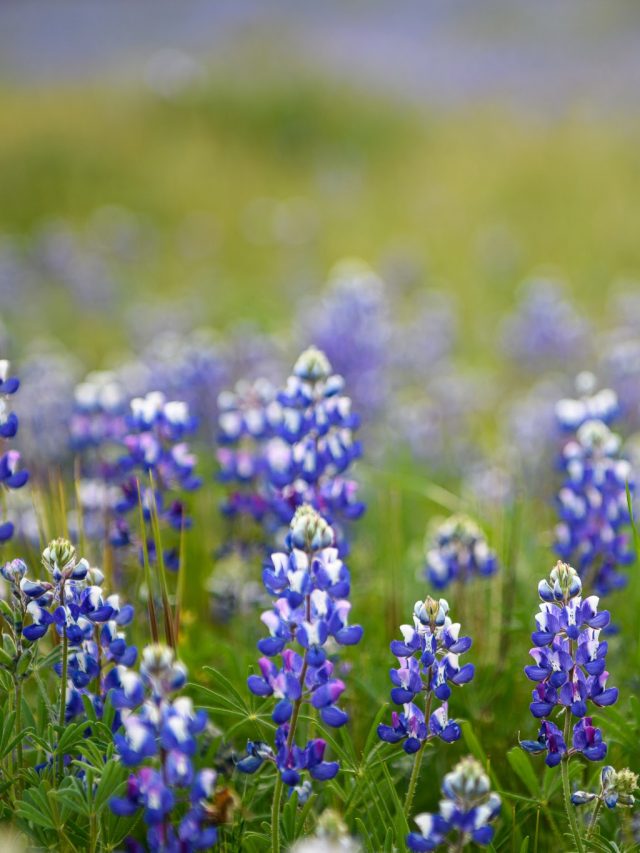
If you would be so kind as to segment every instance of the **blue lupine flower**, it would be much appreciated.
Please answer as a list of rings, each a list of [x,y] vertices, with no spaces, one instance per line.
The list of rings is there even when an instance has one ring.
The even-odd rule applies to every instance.
[[[371,415],[381,410],[389,392],[387,372],[390,356],[398,351],[397,341],[392,344],[388,302],[382,280],[363,264],[343,261],[332,272],[327,291],[321,298],[302,302],[297,324],[301,331],[302,340],[313,340],[316,346],[325,353],[332,364],[344,376],[359,410]],[[419,342],[423,347],[430,336],[422,334]],[[415,348],[411,353],[415,366]]]
[[[539,278],[524,282],[520,289],[518,307],[503,320],[502,336],[504,349],[523,369],[534,370],[558,364],[566,365],[568,361],[577,361],[586,353],[589,341],[589,326],[565,295],[561,283],[552,280]]]
[[[442,792],[444,796],[439,805],[439,813],[435,814],[424,813],[416,816],[415,821],[420,831],[409,834],[406,840],[410,850],[419,851],[430,851],[447,842],[451,849],[460,850],[467,844],[472,842],[481,846],[485,846],[491,843],[494,833],[493,823],[500,812],[501,800],[499,796],[490,790],[490,780],[480,764],[472,757],[463,758],[444,778],[442,785]]]
[[[581,597],[582,585],[578,572],[566,564],[558,562],[548,579],[540,582],[538,589],[542,602],[536,621],[537,630],[531,635],[534,646],[530,652],[535,663],[524,668],[526,676],[536,684],[530,709],[534,717],[543,719],[538,739],[521,741],[521,747],[532,753],[547,753],[546,764],[556,766],[564,757],[577,751],[592,761],[602,760],[608,751],[599,729],[593,726],[588,710],[589,701],[599,707],[615,704],[619,695],[617,688],[607,687],[606,655],[608,644],[600,639],[600,631],[610,623],[608,611],[598,611],[598,596]],[[547,719],[562,708],[578,720],[573,729],[570,754],[562,732]]]
[[[486,538],[476,523],[471,519],[462,515],[454,515],[438,525],[430,540],[426,556],[426,578],[438,589],[442,589],[455,581],[466,581],[476,576],[486,577],[494,574],[498,567],[495,553],[489,548]]]
[[[100,570],[90,566],[85,559],[78,559],[73,545],[67,539],[57,539],[49,543],[42,553],[42,563],[49,573],[52,581],[35,581],[26,577],[26,568],[7,565],[4,569],[7,574],[16,578],[20,576],[19,587],[15,583],[14,597],[23,604],[23,616],[30,616],[30,623],[22,627],[22,636],[32,643],[44,637],[51,627],[67,642],[66,721],[86,714],[82,697],[87,696],[95,708],[97,716],[101,717],[107,693],[111,688],[119,688],[127,667],[134,664],[137,656],[136,647],[127,644],[125,634],[121,629],[131,623],[135,612],[130,605],[121,605],[118,595],[106,596],[102,589],[104,577]],[[54,669],[61,677],[64,665],[60,661],[54,665]],[[121,722],[117,714],[114,721],[115,729]]]
[[[563,447],[561,463],[565,478],[557,496],[559,521],[555,530],[555,550],[562,559],[574,562],[581,576],[602,595],[626,585],[626,578],[618,571],[621,566],[630,564],[634,558],[627,529],[630,521],[626,487],[633,493],[634,487],[632,467],[620,452],[620,438],[600,419],[583,419],[584,409],[597,411],[609,421],[613,415],[613,402],[592,403],[596,398],[590,398],[586,401],[563,401],[565,409],[571,409],[570,404],[574,404],[575,411],[563,412],[561,424],[577,424],[576,431]]]
[[[274,763],[289,788],[301,784],[300,774],[305,770],[317,780],[332,778],[338,770],[338,763],[324,761],[325,740],[310,740],[303,749],[295,744],[295,731],[290,734],[289,722],[297,718],[295,711],[304,701],[319,710],[322,721],[333,728],[347,723],[348,715],[337,704],[345,688],[344,682],[334,676],[334,662],[328,658],[328,645],[354,645],[362,638],[362,627],[349,624],[350,603],[346,598],[350,590],[349,572],[333,546],[334,536],[332,528],[312,507],[304,505],[296,511],[287,536],[288,553],[274,553],[263,572],[264,586],[276,599],[272,610],[263,613],[262,619],[270,634],[259,642],[258,647],[264,656],[259,661],[260,674],[250,675],[247,685],[254,695],[277,699],[271,718],[278,724],[275,750],[263,743],[248,742],[246,756],[236,763],[240,772],[253,773],[266,761]],[[270,660],[279,655],[281,664]],[[291,647],[294,642],[299,646],[300,652]]]
[[[451,694],[451,685],[461,685],[472,680],[475,671],[472,664],[460,665],[459,656],[471,648],[471,638],[460,636],[460,624],[452,622],[448,615],[449,605],[443,598],[437,601],[428,596],[425,601],[416,602],[413,615],[414,625],[401,625],[402,639],[391,642],[391,651],[398,658],[399,668],[389,670],[392,683],[391,698],[395,704],[404,706],[404,713],[392,712],[391,725],[379,724],[377,732],[382,740],[392,743],[403,742],[403,749],[410,754],[416,752],[424,743],[437,737],[446,742],[453,742],[460,737],[460,726],[449,718],[447,701]],[[415,702],[418,697],[424,702],[429,716],[428,720]],[[443,703],[436,709],[431,708],[434,698]]]
[[[544,719],[541,725],[537,741],[529,740],[520,741],[520,746],[530,753],[536,754],[547,752],[545,763],[550,767],[557,766],[567,752],[567,746],[564,740],[563,734],[556,725]]]
[[[18,379],[10,375],[10,362],[2,358],[0,362],[0,489],[4,488],[8,491],[21,488],[27,483],[29,476],[28,472],[20,467],[20,453],[14,449],[3,450],[5,443],[16,436],[19,424],[18,416],[9,407],[8,398],[18,390],[20,383]],[[11,539],[14,533],[14,524],[9,520],[0,520],[0,544]]]
[[[139,504],[139,488],[145,520],[150,521],[154,501],[160,520],[170,529],[178,532],[191,526],[191,520],[181,497],[182,493],[197,490],[202,483],[195,471],[197,460],[186,441],[198,424],[183,401],[168,401],[161,392],[150,392],[144,397],[131,399],[131,412],[126,421],[129,432],[122,440],[127,453],[118,461],[122,477],[120,499],[113,508],[120,517],[119,524],[115,524],[111,537],[112,544],[117,546],[129,544],[131,537],[125,517]],[[177,571],[179,564],[178,547],[171,547],[164,551],[164,561],[167,568]],[[150,559],[155,560],[155,540],[150,536],[147,546]],[[153,477],[153,493],[147,479],[150,473]]]
[[[360,454],[360,444],[352,438],[360,420],[351,413],[351,402],[342,392],[343,378],[331,374],[331,368],[325,354],[311,346],[298,360],[283,392],[277,393],[271,383],[261,379],[254,383],[239,382],[235,390],[222,393],[219,398],[219,477],[229,488],[220,510],[229,521],[231,529],[224,551],[237,550],[245,557],[256,549],[265,549],[267,544],[283,538],[283,524],[288,526],[297,508],[306,503],[312,505],[333,525],[341,555],[348,551],[341,525],[361,516],[365,505],[357,499],[357,483],[346,477],[345,472]]]
[[[76,386],[74,394],[74,409],[70,422],[70,445],[75,454],[79,473],[78,497],[82,510],[83,536],[96,541],[103,541],[115,523],[115,508],[119,501],[119,485],[122,475],[119,459],[122,453],[122,442],[127,432],[126,413],[127,395],[123,384],[115,373],[108,371],[96,371],[87,375],[83,381]]]
[[[114,734],[114,742],[121,760],[126,766],[140,768],[130,775],[125,796],[112,798],[109,805],[116,815],[131,816],[142,810],[142,817],[147,826],[147,843],[151,851],[172,849],[190,851],[210,848],[217,840],[213,809],[208,805],[216,784],[216,773],[212,770],[206,769],[196,773],[193,762],[197,749],[197,739],[207,724],[206,712],[195,710],[190,698],[171,695],[185,684],[186,670],[167,646],[151,645],[143,650],[139,675],[117,666],[119,685],[112,688],[112,699],[116,708],[135,709],[123,714],[123,732]]]

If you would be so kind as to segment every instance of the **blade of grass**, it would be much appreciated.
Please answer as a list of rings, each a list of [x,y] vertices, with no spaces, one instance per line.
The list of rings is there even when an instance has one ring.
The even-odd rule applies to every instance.
[[[145,577],[145,582],[147,586],[147,601],[152,638],[155,644],[159,641],[158,625],[153,597],[153,592],[147,542],[141,490],[139,481],[136,481],[138,495],[140,528],[143,556],[143,562]]]

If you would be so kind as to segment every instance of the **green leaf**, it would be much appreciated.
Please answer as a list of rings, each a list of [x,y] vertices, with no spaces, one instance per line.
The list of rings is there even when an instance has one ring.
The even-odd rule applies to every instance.
[[[519,747],[513,747],[507,754],[507,758],[510,765],[513,770],[532,796],[539,797],[541,792],[540,780],[533,767],[529,756]]]
[[[48,829],[56,830],[56,826],[51,817],[46,813],[26,802],[22,802],[17,804],[16,811],[17,816],[25,820]]]

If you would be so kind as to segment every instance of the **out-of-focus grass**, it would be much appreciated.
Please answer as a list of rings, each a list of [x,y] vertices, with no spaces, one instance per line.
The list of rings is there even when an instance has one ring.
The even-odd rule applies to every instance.
[[[357,254],[375,265],[404,252],[426,271],[425,280],[443,282],[459,295],[464,321],[480,333],[464,335],[467,349],[474,352],[491,338],[497,315],[509,306],[517,279],[542,266],[558,270],[593,314],[601,311],[607,286],[617,277],[638,273],[640,252],[635,223],[636,200],[640,191],[640,158],[631,121],[614,123],[577,114],[546,121],[488,110],[428,114],[301,80],[287,85],[203,85],[168,102],[143,91],[109,91],[74,88],[45,91],[0,91],[0,229],[10,233],[31,231],[46,219],[63,217],[82,226],[95,209],[106,204],[120,204],[149,218],[159,229],[159,252],[131,269],[122,311],[133,294],[199,294],[201,320],[224,325],[230,318],[255,317],[272,327],[288,322],[288,304],[301,289],[318,284],[336,259]],[[312,222],[308,240],[247,239],[247,219],[252,201],[264,197],[280,200],[306,198]],[[185,258],[177,249],[176,233],[193,212],[210,214],[216,226],[211,252],[199,260]],[[85,355],[107,354],[123,332],[111,326],[107,335],[95,318],[87,317],[88,341],[80,334],[75,345]],[[73,307],[58,295],[50,307],[58,319]]]

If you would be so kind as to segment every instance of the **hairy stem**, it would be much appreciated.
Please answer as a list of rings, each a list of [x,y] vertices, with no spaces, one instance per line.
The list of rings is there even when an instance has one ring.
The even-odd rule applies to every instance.
[[[576,850],[580,853],[584,853],[584,849],[578,826],[574,807],[571,801],[571,793],[569,775],[569,756],[567,752],[563,757],[561,763],[562,778],[565,808],[567,815]],[[564,734],[565,744],[569,740],[571,721],[571,711],[567,706],[564,729]]]
[[[603,801],[602,798],[598,798],[590,820],[585,838],[586,841],[589,841],[597,825]]]
[[[62,658],[61,685],[58,725],[63,728],[65,724],[66,710],[67,675],[68,661],[68,643],[67,630],[66,625],[63,627]],[[64,756],[60,753],[58,771],[60,776],[62,776],[64,767]]]
[[[279,770],[277,770],[277,777],[274,790],[274,794],[272,806],[272,849],[273,853],[280,853],[280,841],[279,837],[280,823],[280,808],[283,786],[281,775]]]

